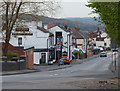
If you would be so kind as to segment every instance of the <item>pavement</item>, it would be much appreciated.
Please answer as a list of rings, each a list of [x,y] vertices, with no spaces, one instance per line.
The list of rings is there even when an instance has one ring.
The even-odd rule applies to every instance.
[[[117,52],[116,55],[115,54],[112,58],[112,62],[109,67],[109,68],[111,71],[119,76],[120,76],[119,67],[120,69],[120,52]],[[115,58],[115,56],[116,56],[116,57]],[[116,61],[115,62],[115,60],[116,60]]]
[[[81,64],[82,63],[93,59],[99,57],[99,55],[95,55],[84,59],[80,59],[76,61],[72,61],[70,65],[60,65],[59,67],[57,63],[55,63],[52,65],[42,66],[38,66],[34,65],[34,69],[36,70],[26,70],[28,69],[24,70],[10,71],[8,71],[0,72],[0,74],[1,76],[10,75],[25,74],[30,73],[36,72],[47,71],[57,70],[67,68],[77,64]]]

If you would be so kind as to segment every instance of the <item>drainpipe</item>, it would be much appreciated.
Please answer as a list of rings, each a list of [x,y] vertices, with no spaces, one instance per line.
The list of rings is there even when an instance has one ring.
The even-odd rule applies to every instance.
[[[69,35],[69,60],[70,58],[70,33]]]
[[[49,42],[48,44],[49,39],[47,39],[47,50],[48,50],[46,63],[47,65],[49,58]]]
[[[67,33],[67,54],[69,57],[68,52],[68,47],[69,49],[68,44],[68,37],[69,35]]]

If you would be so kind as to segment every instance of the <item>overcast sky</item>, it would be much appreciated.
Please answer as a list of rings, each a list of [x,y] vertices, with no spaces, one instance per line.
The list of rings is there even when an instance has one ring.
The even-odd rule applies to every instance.
[[[57,13],[55,17],[58,18],[74,17],[89,17],[98,16],[94,14],[90,15],[88,14],[90,14],[92,10],[84,5],[88,4],[87,1],[89,0],[62,0],[60,3],[61,8]]]

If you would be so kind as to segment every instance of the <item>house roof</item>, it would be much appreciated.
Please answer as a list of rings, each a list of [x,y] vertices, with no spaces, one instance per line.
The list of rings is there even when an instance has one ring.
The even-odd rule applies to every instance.
[[[45,29],[41,27],[37,26],[37,30],[38,29],[45,33],[51,33]]]
[[[87,35],[92,38],[96,38],[98,35],[95,33],[93,32]]]
[[[50,23],[48,24],[47,25],[47,29],[49,29],[53,27],[57,26],[57,25]]]
[[[34,49],[34,46],[29,46],[31,47],[25,46],[24,49],[24,51],[31,49]]]
[[[68,32],[70,32],[70,30],[65,28],[66,27],[58,25],[58,27],[59,27],[65,31]]]
[[[49,33],[51,37],[53,34],[52,33],[41,27],[37,26],[37,30],[38,29],[45,33]]]
[[[67,29],[63,26],[59,25],[51,24],[51,28],[50,26],[49,28],[50,24],[48,24],[48,29],[52,28],[57,26],[66,32],[70,32],[70,28]]]
[[[87,38],[88,38],[86,34],[79,29],[81,28],[74,28],[70,30],[73,32],[73,37],[82,39]]]

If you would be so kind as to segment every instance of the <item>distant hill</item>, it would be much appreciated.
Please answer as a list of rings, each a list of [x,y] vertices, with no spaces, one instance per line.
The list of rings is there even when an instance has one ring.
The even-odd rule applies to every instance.
[[[95,24],[101,24],[97,21],[95,21],[93,17],[89,17],[79,18],[74,17],[70,18],[62,18],[65,19],[73,21],[78,21],[82,23]],[[98,18],[97,18],[98,20],[100,19]]]
[[[20,17],[19,19],[22,20],[32,21],[33,20],[38,21],[42,21],[44,25],[45,24],[51,23],[55,24],[60,25],[66,25],[64,24],[68,25],[68,27],[72,28],[76,27],[80,27],[81,30],[86,31],[93,31],[97,29],[97,25],[96,25],[95,21],[93,21],[92,17],[91,19],[87,18],[89,19],[85,18],[87,19],[82,18],[84,19],[80,18],[82,19],[72,18],[67,18],[61,19],[53,18],[42,16],[33,15],[29,14],[27,14],[25,15]],[[90,23],[91,22],[93,23]]]

